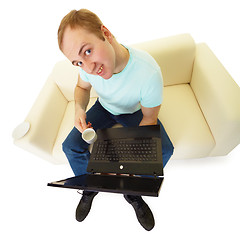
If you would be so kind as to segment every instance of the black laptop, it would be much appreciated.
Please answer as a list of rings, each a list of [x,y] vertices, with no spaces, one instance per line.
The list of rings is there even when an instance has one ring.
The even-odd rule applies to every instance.
[[[163,172],[161,139],[160,134],[160,125],[153,125],[149,126],[113,128],[101,129],[97,130],[97,140],[93,145],[91,154],[87,169],[88,174],[83,175],[49,183],[48,186],[69,188],[93,191],[118,193],[134,195],[158,196],[164,177]]]

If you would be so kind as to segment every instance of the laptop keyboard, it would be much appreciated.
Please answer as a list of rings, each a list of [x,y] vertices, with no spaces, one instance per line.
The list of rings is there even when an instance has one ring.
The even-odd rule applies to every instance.
[[[122,161],[157,161],[157,140],[155,139],[147,139],[143,138],[145,139],[125,139],[123,140],[119,139],[115,139],[104,141],[97,142],[95,158],[94,156],[93,160],[100,161],[111,161],[115,162]]]

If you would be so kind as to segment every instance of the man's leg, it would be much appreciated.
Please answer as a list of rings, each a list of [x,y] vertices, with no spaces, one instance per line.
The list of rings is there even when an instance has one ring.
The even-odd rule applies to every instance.
[[[82,134],[74,127],[63,143],[62,146],[64,152],[74,173],[76,176],[86,174],[87,172],[87,167],[90,156],[89,149],[88,151],[89,145],[89,144],[85,142],[82,138]],[[103,108],[99,102],[100,101],[96,101],[96,102],[93,106],[86,114],[87,115],[86,122],[91,122],[93,127],[95,131],[98,129],[111,127],[116,123],[112,118],[110,113]]]
[[[154,228],[155,222],[154,217],[150,208],[149,207],[142,198],[141,196],[124,195],[124,197],[128,203],[132,205],[135,211],[137,218],[139,222],[145,230],[149,231]],[[161,134],[162,145],[163,161],[163,166],[165,166],[170,158],[173,152],[173,146],[163,126],[159,120],[158,121],[159,126],[160,124]],[[130,127],[139,125],[143,117],[142,111],[140,110],[132,114],[127,114],[116,116],[115,117],[116,121],[120,123],[125,127]]]
[[[168,135],[165,130],[164,126],[162,124],[158,118],[158,123],[160,126],[160,130],[162,146],[162,152],[163,168],[164,168],[171,157],[173,155],[174,147]]]
[[[89,145],[82,138],[82,134],[74,127],[73,129],[66,139],[63,144],[63,150],[67,157],[71,167],[75,175],[82,175],[87,173],[87,165],[89,160],[90,154],[88,149]],[[87,115],[86,122],[91,122],[93,127],[95,131],[102,128],[112,127],[116,122],[112,119],[111,114],[104,109],[97,100],[94,106],[85,114]],[[76,212],[76,220],[80,222],[84,220],[87,216],[91,208],[92,203],[93,199],[97,194],[97,192],[84,191],[81,199],[77,207]]]

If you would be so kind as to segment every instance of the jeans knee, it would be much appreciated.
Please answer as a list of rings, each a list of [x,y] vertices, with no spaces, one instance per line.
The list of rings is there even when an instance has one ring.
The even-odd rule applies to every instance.
[[[168,159],[170,159],[173,154],[174,150],[174,147],[171,143],[168,147],[166,154]]]
[[[165,151],[163,153],[163,168],[164,168],[173,154],[174,150],[174,147],[171,143],[166,150],[165,148]]]
[[[71,147],[67,140],[65,140],[62,144],[62,149],[65,154],[69,153],[71,149]]]
[[[66,138],[64,142],[62,144],[62,148],[63,152],[67,155],[72,154],[77,154],[86,153],[84,152],[88,151],[89,144],[88,144],[82,140],[83,141],[74,141],[74,139],[72,139],[68,137],[69,138]]]
[[[169,149],[169,158],[173,155],[174,149],[174,145],[173,147],[172,143]]]

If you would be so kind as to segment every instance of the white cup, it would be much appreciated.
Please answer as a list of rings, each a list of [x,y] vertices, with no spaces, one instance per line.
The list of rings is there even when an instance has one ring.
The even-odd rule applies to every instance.
[[[89,128],[88,128],[84,130],[82,134],[82,136],[83,140],[87,142],[89,144],[90,144],[94,143],[97,139],[97,135],[95,131],[93,130],[95,129]]]

